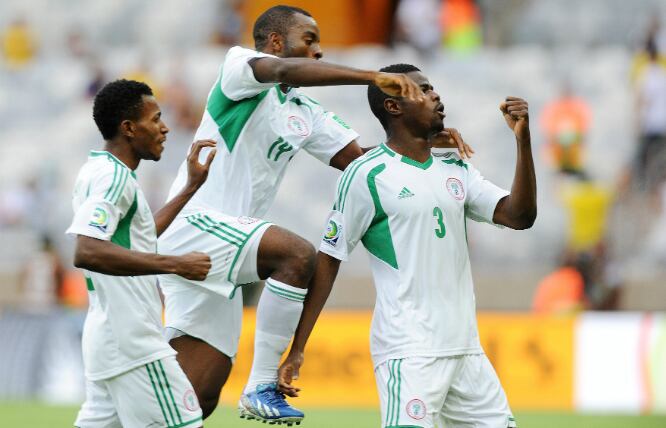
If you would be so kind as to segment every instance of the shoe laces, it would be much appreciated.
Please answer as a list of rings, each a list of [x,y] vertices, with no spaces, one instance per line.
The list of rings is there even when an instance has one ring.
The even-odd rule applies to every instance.
[[[273,407],[277,407],[288,406],[288,405],[285,399],[285,395],[279,391],[275,389],[267,389],[267,390],[260,392],[266,403],[273,406]]]

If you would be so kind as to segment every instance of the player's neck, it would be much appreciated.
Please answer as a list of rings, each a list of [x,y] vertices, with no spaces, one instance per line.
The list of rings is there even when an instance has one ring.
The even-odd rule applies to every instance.
[[[414,135],[397,132],[393,132],[388,138],[386,143],[388,147],[395,151],[396,153],[422,163],[427,161],[431,155],[431,144],[428,138],[415,137]]]
[[[133,171],[137,169],[140,162],[140,158],[136,155],[132,148],[130,144],[126,142],[119,142],[114,140],[110,140],[105,142],[104,150],[110,153]]]

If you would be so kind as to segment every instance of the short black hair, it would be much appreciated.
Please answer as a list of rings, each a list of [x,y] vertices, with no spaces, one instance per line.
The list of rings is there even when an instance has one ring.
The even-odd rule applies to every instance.
[[[373,84],[369,84],[367,92],[368,100],[371,110],[380,122],[385,130],[388,128],[388,115],[384,107],[384,101],[391,96],[389,96],[375,85]],[[401,63],[397,64],[394,64],[384,67],[379,70],[380,72],[395,73],[407,73],[421,70],[415,66],[410,64]]]
[[[256,50],[263,50],[269,40],[268,37],[270,33],[274,32],[284,37],[287,35],[289,28],[292,23],[292,17],[296,14],[302,14],[309,17],[313,17],[310,13],[301,8],[283,5],[278,5],[268,9],[258,17],[254,24],[253,31],[253,36]]]
[[[116,136],[120,123],[125,120],[137,120],[140,116],[143,103],[143,96],[152,96],[153,93],[150,87],[145,83],[132,80],[120,79],[107,84],[96,94],[93,104],[93,118],[104,139],[109,140]]]

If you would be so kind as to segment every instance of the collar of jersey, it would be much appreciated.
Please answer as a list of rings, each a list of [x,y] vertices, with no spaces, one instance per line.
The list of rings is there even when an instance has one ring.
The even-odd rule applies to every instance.
[[[292,89],[291,87],[287,87],[287,91],[286,93],[282,92],[282,90],[280,86],[280,84],[276,84],[275,87],[277,94],[279,100],[281,104],[284,104],[287,99],[287,97],[291,91]]]
[[[419,162],[406,156],[401,155],[397,153],[391,149],[383,142],[380,146],[387,154],[398,159],[402,162],[415,167],[425,170],[429,168],[433,163],[433,159],[432,155],[424,162]]]
[[[129,167],[108,151],[101,151],[91,150],[89,156],[90,157],[96,157],[105,156],[110,160],[129,170],[132,176],[136,179],[136,176],[135,171],[131,170]]]

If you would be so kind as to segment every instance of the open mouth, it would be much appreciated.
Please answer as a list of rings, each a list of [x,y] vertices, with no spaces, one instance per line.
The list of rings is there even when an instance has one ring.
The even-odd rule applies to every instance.
[[[441,104],[436,108],[436,112],[443,118],[447,116],[446,115],[444,112],[444,106],[445,105]]]

